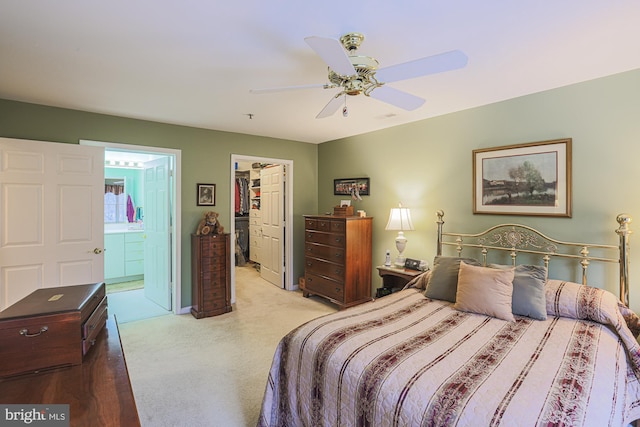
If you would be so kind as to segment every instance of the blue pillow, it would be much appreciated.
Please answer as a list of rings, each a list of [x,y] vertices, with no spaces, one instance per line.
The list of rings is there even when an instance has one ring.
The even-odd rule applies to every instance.
[[[425,296],[429,298],[447,301],[455,303],[456,297],[459,267],[462,261],[468,264],[476,266],[482,266],[477,260],[469,258],[449,257],[443,257],[441,256],[434,259],[433,268],[426,287]]]
[[[528,265],[518,265],[515,269],[515,273],[513,281],[512,308],[513,314],[524,316],[540,320],[547,320],[545,288],[547,273],[546,268],[542,266]],[[490,264],[489,267],[496,268],[512,268],[512,266],[495,264]]]

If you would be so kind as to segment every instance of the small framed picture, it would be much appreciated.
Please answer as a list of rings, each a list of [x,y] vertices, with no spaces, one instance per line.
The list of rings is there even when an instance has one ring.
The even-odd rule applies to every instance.
[[[215,184],[205,184],[197,183],[197,206],[215,206],[215,188],[216,188]]]

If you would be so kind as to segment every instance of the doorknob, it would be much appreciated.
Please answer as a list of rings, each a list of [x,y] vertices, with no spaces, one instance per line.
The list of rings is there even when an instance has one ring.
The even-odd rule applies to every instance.
[[[93,253],[96,254],[100,254],[104,251],[102,249],[98,248],[94,248]]]

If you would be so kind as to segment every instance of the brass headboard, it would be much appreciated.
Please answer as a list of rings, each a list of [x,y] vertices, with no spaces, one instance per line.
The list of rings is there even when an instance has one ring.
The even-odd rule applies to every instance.
[[[494,226],[482,232],[475,234],[443,232],[444,212],[440,210],[437,213],[438,230],[437,235],[437,255],[441,257],[443,246],[455,246],[458,256],[462,256],[462,249],[467,248],[474,248],[482,253],[482,264],[487,266],[487,255],[489,251],[498,251],[509,252],[512,264],[516,266],[516,258],[519,253],[536,255],[541,256],[545,267],[549,268],[549,262],[552,257],[579,260],[582,271],[582,284],[587,285],[587,270],[591,261],[619,264],[619,281],[620,299],[625,305],[629,306],[629,237],[631,233],[628,225],[632,220],[628,214],[621,214],[617,216],[618,227],[615,231],[619,236],[619,246],[610,245],[568,242],[552,239],[535,229],[525,225],[508,223]],[[602,250],[611,256],[593,256],[589,253],[594,249]]]

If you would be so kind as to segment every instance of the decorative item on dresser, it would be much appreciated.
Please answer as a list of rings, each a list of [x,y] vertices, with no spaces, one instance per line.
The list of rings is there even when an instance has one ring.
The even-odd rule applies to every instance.
[[[307,297],[312,294],[325,297],[343,308],[363,303],[371,300],[372,244],[372,217],[345,216],[325,215],[321,216],[305,215],[305,277],[303,291],[303,295]]]
[[[91,284],[38,289],[0,313],[0,377],[4,377],[56,367],[82,364],[85,356],[95,343],[106,322],[107,314],[107,301],[104,283]]]
[[[230,240],[230,234],[192,235],[192,305],[191,312],[194,317],[199,318],[208,317],[230,312],[232,308],[230,302],[230,274],[231,262],[229,250]]]

